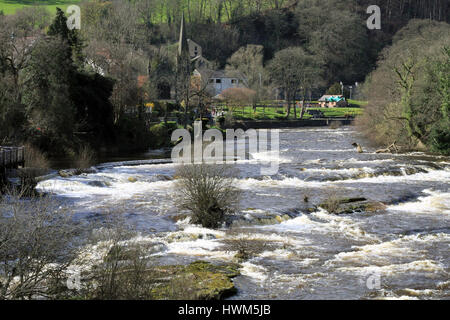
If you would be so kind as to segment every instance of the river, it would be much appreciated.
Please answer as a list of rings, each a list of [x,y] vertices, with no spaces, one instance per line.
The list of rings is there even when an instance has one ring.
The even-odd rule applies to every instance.
[[[236,183],[243,193],[239,218],[231,229],[210,230],[190,224],[188,219],[177,219],[181,213],[175,207],[173,194],[175,165],[170,163],[155,164],[150,161],[138,163],[120,162],[97,165],[97,172],[68,178],[56,178],[39,183],[38,189],[51,193],[68,203],[80,218],[87,221],[118,212],[141,231],[140,241],[155,244],[152,254],[159,263],[177,264],[200,260],[215,262],[232,262],[237,251],[229,243],[237,239],[246,239],[256,244],[257,249],[253,255],[241,264],[241,275],[233,279],[238,292],[232,299],[448,299],[450,295],[450,158],[419,153],[397,154],[376,154],[374,149],[365,147],[365,152],[359,155],[350,144],[364,141],[351,126],[336,129],[318,128],[284,129],[280,131],[279,173],[273,176],[261,176],[258,160],[273,156],[267,153],[252,155],[250,160],[238,161],[235,165],[240,173]],[[342,197],[362,197],[385,204],[385,208],[375,212],[356,212],[351,214],[333,215],[322,209],[308,210],[311,204],[318,204],[332,194]]]

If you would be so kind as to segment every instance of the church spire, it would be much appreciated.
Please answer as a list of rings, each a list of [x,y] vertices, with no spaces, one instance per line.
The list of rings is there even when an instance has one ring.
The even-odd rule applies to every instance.
[[[189,50],[186,35],[186,31],[185,22],[184,13],[183,11],[181,19],[180,34],[178,48],[178,57],[180,58],[184,56],[185,55],[189,55]]]

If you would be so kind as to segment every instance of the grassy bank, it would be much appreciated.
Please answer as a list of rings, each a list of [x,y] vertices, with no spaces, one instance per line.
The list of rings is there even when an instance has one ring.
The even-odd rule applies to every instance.
[[[233,115],[235,119],[244,120],[282,120],[286,119],[286,112],[284,107],[275,108],[269,107],[265,108],[261,107],[257,107],[255,111],[253,108],[249,106],[244,108],[240,107],[233,109]],[[363,109],[356,107],[351,107],[347,108],[309,108],[306,110],[318,110],[323,112],[324,116],[328,118],[340,118],[350,116],[354,117],[358,115],[362,114]],[[289,119],[295,119],[293,109],[292,107]],[[305,113],[303,119],[309,119],[312,117],[309,113]],[[298,107],[297,110],[297,118],[298,120],[301,111]],[[227,111],[227,108],[223,109]]]
[[[56,12],[56,8],[58,7],[64,10],[70,5],[79,3],[82,0],[42,0],[38,1],[34,0],[19,0],[15,1],[11,0],[0,0],[0,11],[7,15],[14,14],[17,10],[25,7],[36,6],[42,6],[46,8],[49,12],[54,13]]]

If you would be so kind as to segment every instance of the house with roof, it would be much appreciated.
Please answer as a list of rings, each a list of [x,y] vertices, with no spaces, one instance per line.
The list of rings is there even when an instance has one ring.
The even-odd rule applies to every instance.
[[[200,79],[202,83],[205,83],[207,92],[212,96],[217,96],[225,90],[229,88],[242,87],[247,87],[247,81],[245,77],[237,71],[215,70],[214,71],[213,66],[203,55],[203,51],[201,46],[193,40],[186,37],[186,31],[184,19],[184,15],[182,15],[177,56],[177,64],[182,63],[183,59],[189,59],[193,70],[192,77],[196,79]]]
[[[206,68],[196,68],[193,73],[193,77],[197,77],[201,79],[206,82],[206,89],[211,96],[214,97],[221,94],[225,90],[231,88],[244,88],[248,87],[246,78],[243,75],[236,71],[218,70],[217,71]]]
[[[318,100],[320,108],[321,107],[328,108],[343,107],[347,107],[348,103],[343,95],[324,95]]]

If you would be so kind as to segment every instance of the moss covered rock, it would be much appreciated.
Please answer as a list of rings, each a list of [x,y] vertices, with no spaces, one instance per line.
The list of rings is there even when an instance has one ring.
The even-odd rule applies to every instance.
[[[225,298],[236,293],[237,291],[231,279],[239,274],[239,266],[236,264],[228,264],[214,265],[208,262],[202,261],[197,261],[187,265],[173,265],[156,267],[154,271],[161,281],[159,285],[153,288],[151,295],[156,299],[166,300],[167,299],[206,300],[216,300]]]

